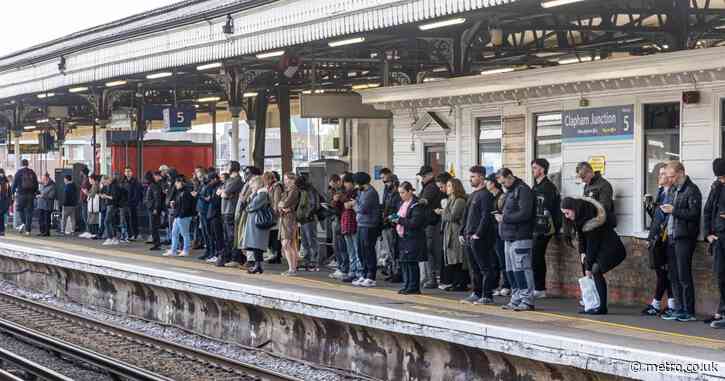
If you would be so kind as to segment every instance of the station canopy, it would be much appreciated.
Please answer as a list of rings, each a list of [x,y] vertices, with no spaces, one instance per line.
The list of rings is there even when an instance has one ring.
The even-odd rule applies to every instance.
[[[619,57],[719,46],[725,43],[725,0],[313,0],[188,0],[71,35],[0,58],[0,111],[5,115],[22,104],[24,111],[15,119],[17,125],[46,116],[53,106],[68,107],[67,119],[86,124],[98,107],[134,107],[137,103],[156,104],[197,103],[201,100],[219,98],[221,108],[226,102],[250,105],[262,96],[274,104],[279,86],[288,87],[293,98],[305,93],[348,92],[379,86],[397,86],[458,77],[537,68]]]

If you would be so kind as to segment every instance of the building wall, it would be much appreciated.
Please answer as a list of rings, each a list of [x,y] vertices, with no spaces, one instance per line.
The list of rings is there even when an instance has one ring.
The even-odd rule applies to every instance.
[[[631,140],[562,143],[563,174],[561,191],[563,196],[576,196],[581,194],[582,186],[575,181],[575,167],[578,162],[587,160],[594,155],[606,155],[606,167],[604,175],[613,185],[615,192],[615,203],[619,222],[617,229],[628,247],[628,259],[608,275],[612,300],[620,303],[641,304],[651,299],[655,283],[654,274],[648,266],[646,249],[642,238],[646,237],[645,218],[641,202],[645,189],[644,132],[644,105],[653,103],[679,102],[683,91],[692,89],[692,84],[677,84],[665,85],[659,83],[634,89],[619,89],[545,97],[514,102],[506,101],[490,104],[458,104],[460,117],[449,118],[448,113],[436,108],[394,108],[393,162],[395,171],[402,179],[415,181],[415,174],[423,159],[421,147],[428,142],[445,142],[447,146],[447,166],[457,168],[457,175],[465,179],[467,168],[477,162],[477,143],[476,118],[490,116],[503,116],[503,164],[530,183],[528,164],[534,157],[535,137],[535,117],[537,113],[580,109],[579,102],[584,95],[589,102],[589,108],[634,105],[634,135]],[[707,83],[698,83],[697,87],[701,94],[701,101],[697,104],[681,104],[680,155],[690,177],[700,188],[706,199],[712,181],[711,160],[721,154],[720,103],[725,97],[725,82],[714,81]],[[574,296],[578,291],[577,278],[581,276],[581,268],[575,251],[558,242],[551,245],[548,255],[548,285],[553,295]],[[704,255],[704,243],[695,254],[694,272],[698,312],[709,313],[717,304],[717,289],[713,275],[711,258]],[[415,116],[431,110],[438,110],[440,116],[450,122],[451,132],[436,130],[419,132],[410,130]]]

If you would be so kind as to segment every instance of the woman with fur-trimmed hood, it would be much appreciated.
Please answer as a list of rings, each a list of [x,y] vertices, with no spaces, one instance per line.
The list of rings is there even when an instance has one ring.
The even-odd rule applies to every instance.
[[[581,260],[587,277],[593,278],[600,298],[600,307],[593,310],[582,311],[582,313],[597,315],[607,314],[607,287],[604,275],[624,261],[626,254],[626,250],[613,226],[607,222],[607,217],[604,207],[594,199],[585,197],[581,198],[566,197],[562,202],[561,208],[567,223],[571,226],[571,231],[576,232],[579,244],[578,249],[582,256]]]

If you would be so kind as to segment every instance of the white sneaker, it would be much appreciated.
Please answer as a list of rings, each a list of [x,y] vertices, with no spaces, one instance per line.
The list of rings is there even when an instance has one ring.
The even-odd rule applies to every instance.
[[[507,288],[503,288],[499,290],[499,296],[509,296],[511,294],[511,290]]]
[[[366,279],[359,283],[360,288],[361,287],[370,288],[376,286],[376,281],[370,279]]]
[[[161,255],[168,257],[171,256],[176,256],[176,255],[173,251],[169,250],[166,251],[166,252]]]
[[[361,277],[351,283],[353,284],[351,285],[356,286],[360,286],[363,281],[364,283],[365,279],[366,278]]]
[[[24,230],[25,226],[26,225],[22,224],[20,225],[15,229],[19,232]]]
[[[216,262],[218,258],[215,256],[210,258],[209,258],[205,261],[209,263],[214,263]]]
[[[114,245],[113,244],[113,240],[109,238],[110,239],[106,239],[102,244],[104,246]]]
[[[330,274],[329,277],[333,279],[341,279],[344,275],[340,270],[336,270],[335,272]]]
[[[90,233],[85,232],[80,234],[77,236],[80,238],[88,238],[88,234]]]
[[[543,299],[547,297],[547,296],[545,291],[537,291],[535,290],[533,294],[533,295],[535,299]]]
[[[112,240],[111,246],[112,245],[119,245],[120,243],[121,242],[117,239],[116,239]]]

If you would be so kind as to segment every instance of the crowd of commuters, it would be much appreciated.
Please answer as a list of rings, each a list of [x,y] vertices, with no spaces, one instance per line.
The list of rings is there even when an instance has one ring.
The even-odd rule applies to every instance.
[[[371,183],[371,176],[363,172],[330,175],[326,193],[314,188],[305,176],[267,172],[231,161],[228,172],[221,173],[212,168],[197,168],[190,179],[165,166],[146,174],[140,183],[129,168],[113,177],[82,173],[79,180],[66,175],[60,198],[55,182],[46,174],[39,180],[25,160],[11,181],[0,170],[0,233],[4,233],[4,216],[14,203],[18,231],[31,234],[33,207],[38,209],[40,235],[49,237],[55,211],[60,210],[59,232],[64,235],[82,231],[79,237],[104,240],[103,245],[118,245],[140,238],[140,213],[147,215],[150,250],[159,251],[168,246],[163,256],[190,256],[193,249],[204,250],[200,259],[223,267],[244,267],[251,275],[264,273],[265,253],[270,253],[267,263],[287,263],[283,276],[297,276],[300,270],[317,271],[326,261],[318,236],[319,226],[328,228],[335,270],[329,277],[360,287],[376,287],[380,271],[388,282],[402,283],[399,294],[420,294],[423,289],[472,292],[460,302],[481,305],[494,305],[496,296],[509,298],[501,308],[514,311],[534,311],[537,299],[546,298],[546,250],[553,236],[559,236],[580,254],[582,276],[593,280],[599,300],[598,307],[581,310],[583,314],[599,315],[608,314],[606,274],[625,260],[626,249],[615,229],[617,223],[612,185],[586,162],[577,164],[576,175],[584,185],[583,196],[561,198],[558,188],[548,178],[549,162],[543,158],[531,161],[532,186],[526,183],[506,167],[490,174],[481,165],[470,168],[468,176],[471,191],[468,195],[461,180],[446,173],[434,174],[433,168],[423,165],[418,173],[420,190],[409,182],[401,182],[389,168],[380,172],[384,186],[381,196]],[[692,261],[702,216],[702,195],[686,174],[682,163],[674,161],[658,165],[659,185],[657,196],[644,198],[644,207],[652,221],[649,238],[650,264],[657,280],[654,297],[641,314],[684,322],[695,320]],[[704,208],[704,235],[714,258],[721,300],[719,310],[708,322],[713,328],[725,327],[725,244],[719,244],[725,237],[725,160],[718,159],[712,164],[716,178]]]

